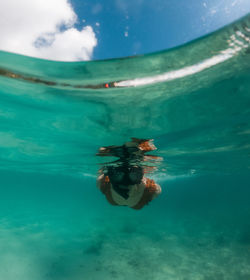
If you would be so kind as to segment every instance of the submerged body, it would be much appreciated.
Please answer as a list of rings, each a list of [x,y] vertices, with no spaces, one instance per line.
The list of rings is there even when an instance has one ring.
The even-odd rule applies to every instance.
[[[128,194],[128,198],[124,198],[121,194],[119,194],[110,181],[108,176],[103,174],[98,177],[98,186],[101,191],[106,197],[106,198],[110,204],[118,206],[127,206],[132,208],[138,210],[142,208],[155,198],[161,193],[161,187],[152,180],[144,177],[140,184],[136,184],[127,186],[129,190]]]
[[[127,142],[121,146],[115,146],[103,147],[99,149],[99,156],[116,156],[121,159],[117,161],[121,164],[117,166],[111,166],[102,168],[99,172],[101,173],[97,180],[97,186],[106,197],[106,198],[110,204],[118,206],[127,206],[137,210],[141,209],[161,193],[161,188],[155,181],[144,176],[144,168],[138,164],[138,162],[144,161],[145,155],[144,157],[145,152],[151,151],[156,149],[151,140],[143,140],[132,138],[132,142]],[[135,161],[137,164],[134,164]]]

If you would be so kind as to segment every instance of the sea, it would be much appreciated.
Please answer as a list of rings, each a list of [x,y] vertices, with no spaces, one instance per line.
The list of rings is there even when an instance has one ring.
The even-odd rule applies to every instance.
[[[222,280],[250,280],[250,14],[239,20],[211,34],[173,49],[133,57],[85,62],[58,62],[38,59],[0,51],[0,280],[7,280]],[[150,152],[159,159],[153,163],[154,169],[146,175],[161,186],[162,193],[141,210],[135,210],[128,207],[110,205],[96,185],[98,170],[112,159],[97,157],[98,149],[104,146],[121,145],[133,138],[153,139],[157,150]]]

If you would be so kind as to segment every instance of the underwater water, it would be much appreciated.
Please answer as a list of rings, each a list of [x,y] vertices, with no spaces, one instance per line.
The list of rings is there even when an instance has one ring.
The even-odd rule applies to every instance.
[[[4,52],[0,53],[0,279],[16,280],[143,279],[245,280],[250,279],[250,15],[210,35],[174,49],[144,56],[100,61],[66,63],[41,60]],[[164,159],[156,163],[157,170],[149,176],[162,186],[162,194],[141,210],[137,211],[126,207],[115,207],[109,204],[96,186],[97,171],[107,160],[95,156],[100,146],[121,145],[132,137],[153,139],[158,150],[152,153]]]

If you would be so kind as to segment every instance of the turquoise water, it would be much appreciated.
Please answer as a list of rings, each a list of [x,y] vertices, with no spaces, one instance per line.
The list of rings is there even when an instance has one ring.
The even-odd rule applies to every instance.
[[[196,279],[206,280],[223,279],[250,279],[250,159],[250,17],[248,16],[210,35],[175,49],[144,56],[102,61],[65,63],[35,59],[0,51],[0,269],[0,279],[16,280],[107,279]],[[121,145],[131,137],[153,138],[158,150],[154,153],[163,158],[157,165],[158,170],[150,176],[162,186],[162,194],[139,212],[128,208],[111,206],[96,187],[97,172],[104,160],[95,156],[99,147],[107,145]]]

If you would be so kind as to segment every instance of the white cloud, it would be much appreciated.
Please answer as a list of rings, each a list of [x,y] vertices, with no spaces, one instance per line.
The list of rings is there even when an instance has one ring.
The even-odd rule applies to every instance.
[[[91,58],[94,48],[97,44],[97,40],[94,32],[91,26],[87,26],[81,30],[77,30],[74,26],[77,21],[77,16],[69,2],[66,0],[10,0],[6,1],[0,1],[0,49],[11,52],[47,59],[68,61],[83,60],[87,60]]]

